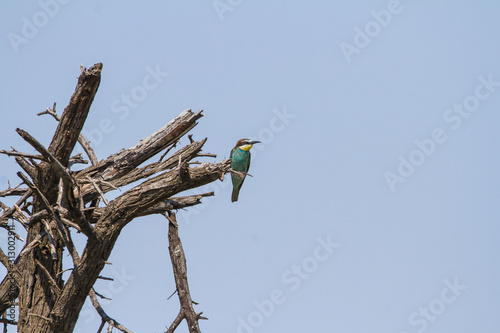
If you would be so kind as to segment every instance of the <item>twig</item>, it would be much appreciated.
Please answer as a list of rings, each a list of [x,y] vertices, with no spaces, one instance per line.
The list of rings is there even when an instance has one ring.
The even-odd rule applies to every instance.
[[[68,226],[74,228],[79,232],[81,232],[81,230],[79,226],[71,221],[63,217],[61,217],[61,222],[62,222]]]
[[[163,153],[159,160],[161,162],[166,155],[170,152],[170,150],[176,147],[176,145],[179,141],[178,140],[176,141],[169,147],[167,149],[164,154]]]
[[[251,174],[244,172],[234,170],[231,168],[226,171],[237,175],[243,178],[244,177],[246,176],[253,177]]]
[[[101,298],[101,299],[112,300],[111,298],[108,298],[94,290],[95,294]]]
[[[211,157],[216,158],[217,156],[216,154],[208,153],[200,153],[198,154],[197,155],[197,156],[202,157]]]
[[[166,299],[168,300],[174,295],[177,293],[177,289]]]
[[[68,167],[70,167],[75,164],[88,164],[88,161],[86,160],[82,157],[82,153],[79,153],[79,154],[72,156],[69,160]]]
[[[12,228],[6,223],[0,223],[0,227],[6,230],[12,234],[15,238],[23,242],[24,242],[24,239],[17,234],[16,232],[12,231]]]
[[[114,279],[112,278],[101,276],[100,275],[96,278],[99,279],[110,281],[114,281]]]
[[[40,318],[45,320],[49,322],[53,322],[52,321],[51,319],[41,315],[33,313],[28,313],[28,316],[32,316]]]
[[[121,331],[127,333],[133,333],[133,332],[129,330],[112,318],[107,315],[101,306],[97,299],[95,291],[92,287],[89,293],[89,295],[92,304],[100,316],[101,316],[102,320],[107,322],[110,328],[115,327]],[[102,328],[103,324],[102,326],[101,324],[101,330]],[[109,328],[108,331],[109,333]]]
[[[109,205],[109,201],[106,198],[103,191],[101,189],[98,185],[97,182],[88,175],[86,177],[88,181],[92,184],[101,197],[107,207],[108,203]],[[80,192],[81,194],[81,191]]]
[[[54,102],[53,107],[52,109],[48,108],[44,111],[41,112],[36,115],[40,116],[46,114],[48,114],[52,116],[58,121],[60,121],[60,118],[55,111],[56,106],[56,102]]]
[[[10,187],[10,182],[9,184],[9,188],[0,192],[0,197],[13,196],[17,196],[22,195],[29,189],[23,188],[18,188],[24,183],[21,183],[15,187],[13,188]]]
[[[78,141],[82,147],[89,158],[89,161],[90,159],[92,165],[97,165],[99,162],[94,151],[91,146],[89,142],[84,138],[82,134],[80,134],[78,138]]]
[[[10,156],[15,156],[29,158],[41,160],[43,160],[43,159],[42,155],[39,155],[24,153],[13,150],[13,151],[0,150],[0,154],[4,154]]]
[[[72,271],[73,269],[74,268],[70,268],[66,269],[56,274],[58,275],[55,276],[58,276],[68,271]]]
[[[31,189],[27,189],[27,190],[23,195],[16,203],[17,207],[18,206],[22,205],[24,201],[26,201],[32,194],[33,193]],[[0,222],[1,222],[8,219],[16,210],[15,207],[12,207],[4,212],[0,217]]]

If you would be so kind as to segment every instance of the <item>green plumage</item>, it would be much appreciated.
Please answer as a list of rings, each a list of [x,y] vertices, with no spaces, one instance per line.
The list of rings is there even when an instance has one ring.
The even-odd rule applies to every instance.
[[[247,173],[249,168],[250,164],[251,155],[249,151],[245,151],[238,148],[236,148],[231,151],[231,168],[236,171]],[[246,176],[241,177],[236,174],[231,174],[232,181],[233,185],[232,197],[231,198],[232,202],[238,201],[239,192]]]
[[[231,151],[230,157],[231,159],[231,170],[242,172],[246,174],[248,172],[250,165],[251,155],[249,151],[255,143],[260,143],[260,141],[252,141],[248,139],[242,139],[237,142],[235,147]],[[246,176],[247,175],[231,174],[233,186],[232,196],[231,198],[232,202],[238,201],[239,192]]]

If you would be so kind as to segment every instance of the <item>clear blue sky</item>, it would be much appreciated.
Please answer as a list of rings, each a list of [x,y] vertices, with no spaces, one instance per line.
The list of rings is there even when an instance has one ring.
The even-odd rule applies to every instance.
[[[0,6],[0,59],[1,148],[33,152],[13,131],[20,126],[48,146],[56,124],[50,117],[35,115],[56,102],[60,114],[74,90],[81,65],[104,64],[101,84],[83,132],[92,142],[100,160],[122,148],[128,148],[188,108],[206,113],[192,133],[197,140],[208,137],[204,151],[218,154],[217,160],[226,158],[237,140],[247,136],[264,142],[253,150],[252,166],[237,203],[230,203],[230,180],[207,186],[218,194],[200,206],[178,213],[181,237],[188,260],[189,282],[196,309],[211,319],[200,323],[203,332],[318,332],[333,333],[498,332],[500,300],[499,158],[500,54],[500,3],[493,1],[249,1],[239,0],[162,2],[41,0],[28,2],[4,1]],[[103,274],[116,280],[97,282],[96,290],[113,298],[102,302],[105,311],[134,332],[163,332],[176,316],[179,308],[177,297],[166,300],[175,289],[167,248],[167,224],[162,216],[153,216],[132,221],[123,231]],[[95,332],[101,321],[91,306],[86,303],[75,332]],[[14,159],[0,156],[0,187],[18,183]],[[188,332],[184,323],[178,332]]]

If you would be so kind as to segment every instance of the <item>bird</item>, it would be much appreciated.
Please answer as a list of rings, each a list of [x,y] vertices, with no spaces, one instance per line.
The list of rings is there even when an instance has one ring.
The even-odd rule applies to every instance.
[[[238,200],[239,192],[243,183],[250,166],[250,162],[251,158],[250,150],[254,144],[262,142],[258,141],[252,141],[248,139],[242,139],[237,142],[235,147],[231,151],[230,155],[231,163],[231,170],[237,171],[245,173],[245,175],[233,174],[232,172],[231,176],[233,185],[233,189],[231,199],[232,202],[236,202]]]

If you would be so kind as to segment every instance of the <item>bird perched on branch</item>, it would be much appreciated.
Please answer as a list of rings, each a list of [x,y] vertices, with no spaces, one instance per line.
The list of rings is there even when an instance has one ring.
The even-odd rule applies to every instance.
[[[243,175],[231,173],[233,188],[231,200],[233,202],[237,201],[240,190],[250,166],[250,162],[251,158],[250,150],[255,143],[260,143],[260,141],[252,141],[248,139],[242,139],[237,142],[235,147],[231,151],[230,157],[231,159],[231,169],[244,173]]]

